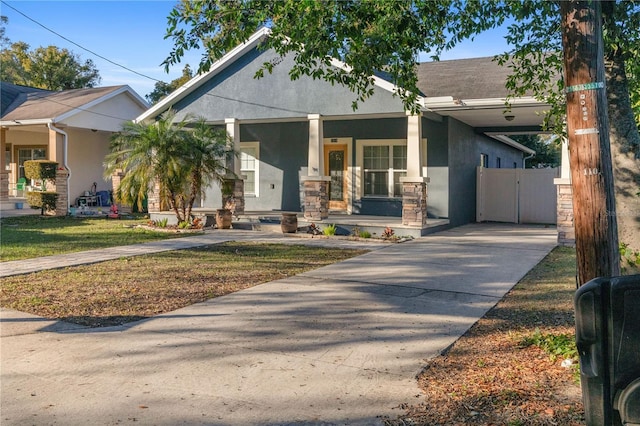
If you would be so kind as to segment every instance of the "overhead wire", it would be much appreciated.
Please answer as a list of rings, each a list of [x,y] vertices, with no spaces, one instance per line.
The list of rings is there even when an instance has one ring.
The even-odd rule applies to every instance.
[[[66,37],[29,16],[11,5],[4,0],[0,0],[0,2],[22,16],[48,31],[68,42],[93,55],[121,68],[147,79],[157,82],[166,83],[161,80],[155,78],[141,73],[107,58],[104,56],[97,53]],[[299,114],[309,114],[308,111],[293,110],[272,105],[268,105],[215,94],[207,92],[204,95],[216,98],[269,109]],[[44,99],[56,103],[87,112],[99,115],[105,115],[94,111],[87,110],[60,102],[48,99]],[[111,118],[117,118],[115,117],[107,116]]]

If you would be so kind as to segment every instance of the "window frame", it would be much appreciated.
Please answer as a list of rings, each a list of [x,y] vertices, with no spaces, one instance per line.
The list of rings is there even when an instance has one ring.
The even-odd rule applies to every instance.
[[[403,173],[406,177],[407,169],[393,169],[393,146],[402,146],[407,147],[407,139],[360,139],[356,141],[356,156],[357,172],[356,199],[363,199],[394,200],[402,199],[402,195],[395,195],[394,191],[395,183],[394,177],[398,172]],[[369,195],[364,193],[365,189],[365,174],[367,171],[364,166],[364,146],[389,146],[389,168],[385,171],[388,173],[387,178],[387,195]],[[426,165],[426,146],[427,142],[425,138],[421,140],[423,156],[423,165]],[[374,171],[379,169],[370,169]],[[424,173],[425,167],[422,168]]]
[[[260,142],[253,141],[251,142],[240,142],[240,173],[245,181],[245,196],[255,197],[259,197],[260,189],[259,171],[260,169]],[[254,164],[254,169],[243,168],[243,162],[242,155],[245,154],[244,149],[255,149]],[[252,171],[254,175],[254,192],[246,192],[246,176],[245,171]]]

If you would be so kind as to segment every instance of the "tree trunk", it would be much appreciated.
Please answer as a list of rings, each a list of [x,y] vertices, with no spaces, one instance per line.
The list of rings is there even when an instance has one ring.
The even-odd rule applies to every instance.
[[[631,104],[623,54],[619,51],[610,51],[605,53],[608,110],[610,129],[610,138],[615,188],[615,198],[617,218],[619,241],[627,244],[634,249],[640,250],[640,198],[637,194],[640,189],[640,136]]]
[[[600,3],[587,1],[560,1],[565,78],[567,94],[567,131],[569,142],[578,274],[578,284],[581,285],[596,277],[608,277],[619,275],[619,255],[613,184],[613,177],[609,139],[609,128],[607,112]]]

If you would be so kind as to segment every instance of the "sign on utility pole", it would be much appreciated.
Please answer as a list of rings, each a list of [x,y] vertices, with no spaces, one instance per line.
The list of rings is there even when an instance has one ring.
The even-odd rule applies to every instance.
[[[599,1],[572,1],[560,1],[562,24],[562,36],[567,107],[567,124],[573,197],[576,250],[579,286],[596,277],[610,277],[620,274],[618,238],[607,110],[602,32],[601,6]]]

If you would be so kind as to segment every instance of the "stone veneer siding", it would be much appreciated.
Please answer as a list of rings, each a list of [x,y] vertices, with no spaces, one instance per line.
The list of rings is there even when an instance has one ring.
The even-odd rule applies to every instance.
[[[55,212],[53,214],[56,216],[66,216],[68,212],[69,201],[68,186],[68,180],[69,172],[64,168],[59,167],[56,171],[55,187],[53,190],[59,195],[57,195]]]
[[[329,180],[305,180],[303,186],[304,184],[304,216],[306,219],[317,220],[322,220],[328,218],[328,194]]]
[[[5,171],[1,171],[3,172],[0,172],[0,197],[3,201],[8,199],[9,195],[9,173]]]
[[[421,228],[425,227],[427,223],[427,193],[426,184],[421,182],[403,182],[402,224],[404,225]]]
[[[572,197],[572,189],[570,184],[557,184],[557,219],[558,245],[571,247],[575,246],[575,238],[574,219]]]

